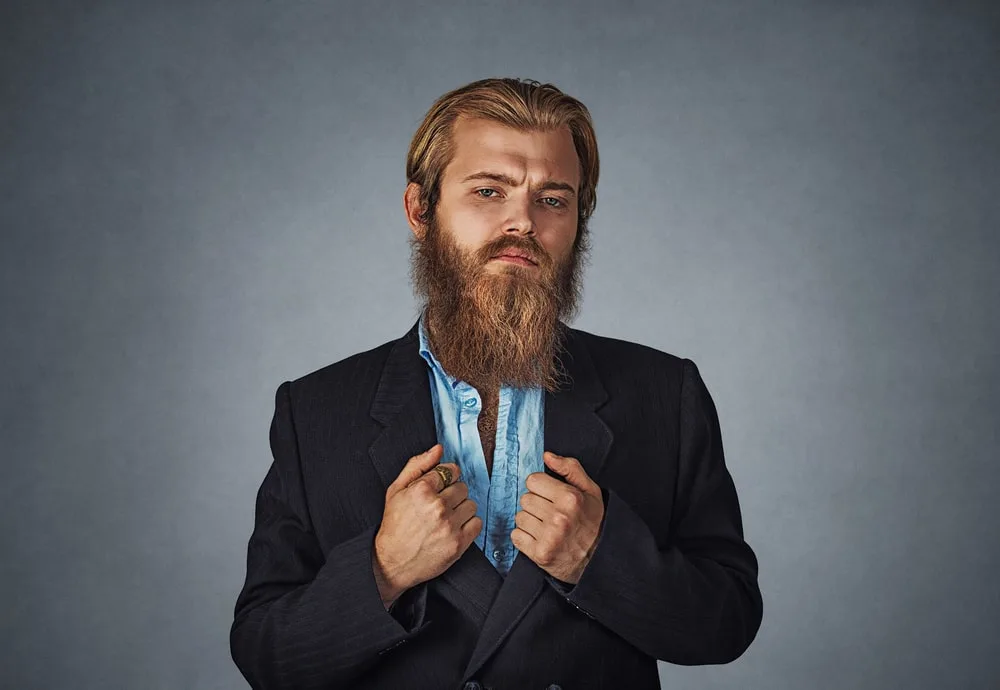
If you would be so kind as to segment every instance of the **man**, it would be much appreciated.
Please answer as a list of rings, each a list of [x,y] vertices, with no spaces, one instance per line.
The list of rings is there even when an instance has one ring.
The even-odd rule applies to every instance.
[[[418,320],[403,337],[278,386],[270,436],[273,462],[257,494],[255,526],[248,545],[247,575],[230,633],[233,659],[252,686],[261,690],[339,688],[496,688],[500,689],[659,688],[656,659],[685,665],[726,663],[739,657],[754,639],[763,616],[756,557],[744,540],[736,490],[725,464],[716,409],[695,363],[654,349],[566,327],[579,302],[579,272],[588,248],[588,220],[595,206],[598,169],[596,140],[587,108],[549,84],[489,78],[452,91],[434,103],[414,137],[409,151],[404,206],[413,234],[412,280],[423,301]]]

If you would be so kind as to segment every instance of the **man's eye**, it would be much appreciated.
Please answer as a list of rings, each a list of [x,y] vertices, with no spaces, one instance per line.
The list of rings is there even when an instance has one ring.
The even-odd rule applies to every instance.
[[[484,188],[478,189],[475,192],[484,198],[493,198],[493,194],[494,195],[499,193],[494,189],[488,188]]]
[[[543,203],[552,207],[557,208],[562,207],[564,203],[560,199],[552,197],[547,197],[542,199]]]

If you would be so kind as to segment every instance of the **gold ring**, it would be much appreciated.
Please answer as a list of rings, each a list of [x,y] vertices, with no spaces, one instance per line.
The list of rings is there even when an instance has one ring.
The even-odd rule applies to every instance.
[[[452,482],[452,473],[449,468],[439,464],[432,469],[441,477],[444,485],[442,489],[448,487]]]

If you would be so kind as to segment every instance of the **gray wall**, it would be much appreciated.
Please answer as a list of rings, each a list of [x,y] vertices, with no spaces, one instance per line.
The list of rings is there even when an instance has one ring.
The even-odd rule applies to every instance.
[[[5,2],[0,13],[0,226],[2,230],[2,397],[0,686],[12,688],[236,689],[246,686],[229,656],[227,635],[244,570],[255,492],[270,462],[267,431],[277,384],[402,334],[415,318],[401,198],[406,144],[427,106],[442,92],[482,76],[526,76],[553,82],[588,103],[597,122],[603,167],[583,309],[576,327],[654,346],[697,361],[717,404],[749,541],[758,554],[766,614],[758,639],[738,662],[718,667],[660,666],[665,688],[986,688],[1000,685],[997,410],[1000,182],[1000,20],[994,3],[722,2],[455,3],[286,1],[144,2]]]

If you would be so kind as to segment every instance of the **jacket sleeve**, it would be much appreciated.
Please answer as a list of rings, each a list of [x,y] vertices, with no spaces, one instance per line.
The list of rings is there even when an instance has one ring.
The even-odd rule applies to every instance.
[[[420,632],[429,623],[424,620],[424,587],[408,590],[387,612],[379,595],[371,562],[376,528],[370,528],[323,553],[313,531],[306,504],[291,403],[290,382],[279,385],[269,434],[273,461],[256,495],[255,524],[248,544],[246,581],[237,601],[229,638],[232,657],[242,674],[255,690],[305,690],[343,686],[379,661],[380,656]]]
[[[693,360],[684,359],[680,402],[678,475],[669,540],[661,548],[647,524],[614,490],[605,488],[605,515],[595,551],[575,586],[548,577],[549,583],[572,604],[653,658],[677,664],[692,665],[729,663],[743,654],[755,637],[762,619],[762,599],[757,580],[758,566],[755,554],[744,540],[740,509],[734,483],[725,463],[716,408]]]

